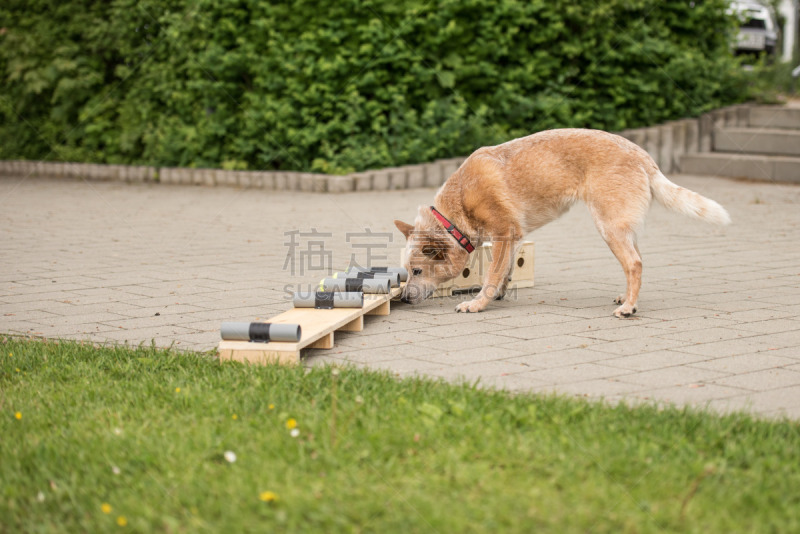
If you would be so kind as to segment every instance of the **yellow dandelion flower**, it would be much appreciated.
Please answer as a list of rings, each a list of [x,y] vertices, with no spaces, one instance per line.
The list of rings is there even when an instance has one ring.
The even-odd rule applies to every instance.
[[[13,353],[10,352],[9,355],[9,357],[13,357]]]
[[[118,516],[116,520],[117,525],[121,527],[125,527],[127,524],[127,519],[123,516]]]
[[[237,414],[233,414],[232,417],[233,420],[237,420],[238,419],[238,415]]]
[[[273,410],[275,407],[275,405],[273,404],[269,404],[268,408],[269,410]]]
[[[15,413],[15,417],[17,420],[21,420],[22,416],[21,411],[20,413],[19,411]]]
[[[275,502],[279,500],[279,496],[275,493],[271,491],[265,491],[260,493],[259,498],[261,501],[268,502]]]
[[[20,371],[20,369],[18,368],[16,368],[16,372],[19,373]]]
[[[293,418],[291,418],[286,421],[286,425],[287,429],[295,429],[297,426],[297,421]]]
[[[101,511],[106,514],[109,514],[112,510],[112,509],[111,505],[107,503],[103,503],[101,506]]]
[[[181,388],[180,387],[176,387],[175,390],[176,393],[180,393],[181,392]]]

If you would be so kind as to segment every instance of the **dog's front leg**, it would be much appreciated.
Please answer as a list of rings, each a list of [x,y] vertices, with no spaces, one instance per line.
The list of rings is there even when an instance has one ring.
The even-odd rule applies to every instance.
[[[460,303],[456,308],[456,312],[480,312],[493,300],[504,293],[510,271],[512,266],[513,254],[516,249],[516,239],[498,239],[493,241],[492,252],[492,259],[488,271],[484,276],[483,287],[473,300]]]

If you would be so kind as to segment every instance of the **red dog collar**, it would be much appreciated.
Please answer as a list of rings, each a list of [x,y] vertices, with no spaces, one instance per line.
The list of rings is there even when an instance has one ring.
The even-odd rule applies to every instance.
[[[460,232],[457,227],[432,206],[430,207],[433,214],[445,228],[448,233],[452,235],[463,248],[470,254],[475,248],[467,237]]]

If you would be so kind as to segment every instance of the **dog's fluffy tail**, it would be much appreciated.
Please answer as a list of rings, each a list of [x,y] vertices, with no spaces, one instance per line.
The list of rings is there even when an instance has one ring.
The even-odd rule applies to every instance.
[[[662,172],[658,171],[651,177],[650,186],[656,200],[669,209],[706,222],[719,225],[729,225],[731,221],[729,214],[721,205],[714,201],[682,187],[678,186],[666,178]]]

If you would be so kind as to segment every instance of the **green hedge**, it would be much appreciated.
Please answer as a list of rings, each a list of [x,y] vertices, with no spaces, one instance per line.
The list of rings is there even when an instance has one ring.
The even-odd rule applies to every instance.
[[[661,0],[391,0],[282,3],[259,0],[82,0],[6,0],[0,8],[0,78],[0,159],[15,158],[236,168],[309,170],[336,173],[464,155],[479,147],[552,127],[586,127],[619,130],[697,114],[745,98],[746,86],[728,48],[734,22],[725,13],[726,0],[667,1]]]

